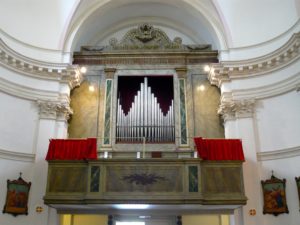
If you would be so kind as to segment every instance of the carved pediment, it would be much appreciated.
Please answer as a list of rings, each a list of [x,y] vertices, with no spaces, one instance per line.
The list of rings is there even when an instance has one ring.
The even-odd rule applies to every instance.
[[[103,52],[119,50],[161,50],[177,50],[196,51],[211,50],[211,46],[206,44],[200,45],[186,45],[182,44],[182,39],[179,37],[175,37],[173,41],[169,38],[165,32],[158,28],[153,27],[153,25],[146,23],[144,23],[135,28],[129,30],[120,41],[114,37],[109,40],[109,46],[83,46],[81,50],[84,51],[92,51]]]

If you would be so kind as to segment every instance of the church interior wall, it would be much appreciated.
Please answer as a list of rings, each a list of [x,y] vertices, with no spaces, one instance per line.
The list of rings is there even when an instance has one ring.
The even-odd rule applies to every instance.
[[[0,119],[1,128],[0,133],[1,138],[0,145],[0,149],[8,151],[33,154],[34,149],[38,116],[38,113],[34,106],[33,102],[26,100],[14,97],[0,92],[0,100],[1,104]],[[26,117],[26,120],[23,119]]]

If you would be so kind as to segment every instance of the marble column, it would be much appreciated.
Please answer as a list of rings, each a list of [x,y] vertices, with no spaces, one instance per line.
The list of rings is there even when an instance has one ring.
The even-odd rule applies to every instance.
[[[256,215],[250,215],[250,210],[255,209],[257,212],[262,210],[261,209],[262,198],[260,190],[260,184],[259,167],[260,165],[257,159],[256,152],[257,154],[258,143],[255,126],[255,121],[254,117],[255,113],[255,99],[245,99],[241,100],[229,100],[221,102],[218,112],[223,116],[225,124],[225,134],[226,138],[240,138],[242,141],[244,152],[245,157],[245,161],[243,164],[243,171],[245,191],[248,200],[246,205],[242,207],[242,211],[243,223],[241,224],[241,221],[235,221],[235,225],[252,225],[263,224],[263,219],[261,213]],[[235,214],[241,215],[240,212]]]

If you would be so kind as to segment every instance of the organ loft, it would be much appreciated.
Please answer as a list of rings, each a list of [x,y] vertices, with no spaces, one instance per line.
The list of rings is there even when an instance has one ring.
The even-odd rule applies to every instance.
[[[172,216],[180,217],[185,211],[206,212],[216,212],[221,210],[228,213],[245,204],[247,199],[244,193],[242,166],[244,158],[240,140],[224,140],[224,133],[222,111],[218,111],[220,95],[219,89],[214,85],[205,66],[218,62],[218,52],[211,49],[211,45],[198,45],[184,44],[181,37],[168,37],[164,31],[147,23],[128,30],[121,39],[112,37],[107,46],[82,46],[80,51],[73,54],[73,63],[87,69],[82,78],[81,85],[71,92],[71,107],[73,111],[69,121],[68,140],[51,140],[47,157],[49,165],[47,192],[44,199],[45,203],[57,209],[58,213],[89,213],[93,211],[118,215],[116,211],[119,204],[146,204],[153,207],[153,212],[162,210]],[[62,150],[67,146],[71,147],[65,154]],[[165,206],[172,204],[172,212]]]

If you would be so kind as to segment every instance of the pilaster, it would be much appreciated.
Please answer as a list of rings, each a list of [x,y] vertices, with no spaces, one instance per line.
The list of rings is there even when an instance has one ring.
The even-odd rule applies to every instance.
[[[104,108],[105,108],[104,113],[104,120],[103,135],[103,139],[102,144],[103,142],[103,147],[108,149],[109,151],[112,147],[112,131],[113,129],[112,124],[113,126],[112,119],[112,111],[113,95],[114,77],[116,70],[115,68],[105,68],[104,71],[106,80],[105,81],[105,89]]]
[[[258,146],[258,143],[255,126],[255,110],[256,104],[254,99],[244,99],[242,100],[229,100],[221,102],[218,112],[224,119],[225,132],[226,138],[239,138],[242,140],[245,158],[245,163],[243,163],[243,172],[245,189],[246,195],[248,198],[247,205],[242,208],[244,224],[251,225],[263,224],[263,219],[261,214],[254,215],[250,215],[250,210],[255,209],[258,213],[261,208],[261,195],[257,194],[260,188],[259,163],[257,159],[256,154]],[[238,221],[237,224],[241,224]]]
[[[178,108],[179,114],[179,119],[180,117],[179,124],[179,128],[180,126],[179,133],[179,142],[178,144],[180,148],[187,148],[189,145],[188,135],[187,116],[187,103],[186,99],[187,93],[186,93],[187,73],[187,68],[183,67],[185,68],[175,68],[178,78],[179,88],[178,86],[179,100],[179,110]]]

